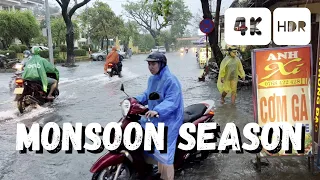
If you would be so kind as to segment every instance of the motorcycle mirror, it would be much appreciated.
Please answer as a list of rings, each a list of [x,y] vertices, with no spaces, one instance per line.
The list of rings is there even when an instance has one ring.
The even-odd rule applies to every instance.
[[[156,100],[160,99],[160,96],[157,92],[153,92],[149,94],[149,100]]]
[[[123,91],[129,98],[129,96],[124,90],[124,85],[122,83],[121,86],[120,90]]]
[[[124,87],[122,83],[121,86],[120,90],[124,92]]]

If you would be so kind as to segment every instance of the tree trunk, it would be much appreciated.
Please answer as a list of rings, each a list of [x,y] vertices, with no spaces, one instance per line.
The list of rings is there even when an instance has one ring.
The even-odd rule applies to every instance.
[[[220,64],[223,59],[223,55],[218,45],[218,34],[219,20],[220,12],[221,0],[217,0],[217,5],[214,23],[214,30],[210,33],[208,34],[209,42],[209,43],[215,59],[218,65],[219,67],[220,65]],[[203,17],[204,19],[208,18],[212,20],[212,15],[209,9],[209,4],[208,0],[201,0],[203,13]]]
[[[109,40],[107,36],[107,44],[106,48],[107,54],[109,53],[108,50],[109,44]]]
[[[104,40],[105,37],[102,37],[100,47],[101,45],[100,49],[101,47],[101,50],[103,50]]]
[[[155,41],[155,46],[159,46],[158,40],[157,39],[158,35],[155,31],[151,30],[149,30],[150,34],[151,34]]]
[[[67,50],[67,57],[66,66],[74,66],[74,32],[73,25],[71,19],[68,18],[68,20],[66,24],[67,30],[66,36]]]

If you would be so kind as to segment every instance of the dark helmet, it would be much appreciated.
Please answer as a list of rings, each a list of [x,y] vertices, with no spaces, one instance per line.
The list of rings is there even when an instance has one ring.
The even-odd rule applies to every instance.
[[[151,52],[153,53],[149,54],[146,60],[146,61],[151,62],[159,62],[164,66],[168,65],[167,64],[167,60],[166,56],[162,53],[158,52]]]

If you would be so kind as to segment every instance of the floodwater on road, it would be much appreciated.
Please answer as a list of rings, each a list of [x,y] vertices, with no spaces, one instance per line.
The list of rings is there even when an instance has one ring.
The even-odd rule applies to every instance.
[[[90,179],[92,175],[89,171],[92,165],[104,152],[97,154],[88,153],[79,154],[75,151],[71,154],[66,154],[63,150],[56,154],[51,154],[45,151],[42,155],[27,151],[26,155],[15,151],[16,135],[16,126],[18,122],[31,126],[34,121],[42,125],[48,122],[54,122],[60,125],[67,122],[74,124],[79,122],[85,125],[95,122],[104,127],[108,122],[118,121],[122,115],[119,103],[127,96],[120,90],[121,82],[124,86],[127,94],[134,96],[143,92],[147,86],[147,80],[150,74],[145,61],[146,55],[136,55],[129,59],[125,59],[123,63],[123,78],[114,77],[110,78],[103,74],[103,62],[80,62],[78,67],[68,68],[59,66],[61,80],[59,84],[60,96],[53,104],[33,109],[20,116],[13,100],[14,96],[9,91],[9,83],[12,73],[0,73],[0,179],[7,180],[18,179],[47,180],[64,179],[73,180]],[[255,155],[247,153],[239,154],[231,152],[227,154],[213,154],[206,160],[187,165],[185,169],[176,173],[176,179],[186,180],[207,179],[295,179],[319,179],[320,177],[311,176],[307,169],[307,161],[305,157],[295,158],[268,158],[269,166],[262,168],[262,172],[257,172],[251,161],[255,159]],[[208,99],[215,101],[215,119],[223,129],[224,125],[229,122],[234,122],[241,131],[246,124],[253,121],[252,93],[250,89],[238,91],[237,106],[231,106],[228,98],[225,105],[220,105],[220,96],[215,83],[209,80],[205,82],[197,82],[200,71],[195,58],[195,54],[191,52],[187,54],[171,53],[166,54],[169,68],[179,79],[182,84],[185,106]]]

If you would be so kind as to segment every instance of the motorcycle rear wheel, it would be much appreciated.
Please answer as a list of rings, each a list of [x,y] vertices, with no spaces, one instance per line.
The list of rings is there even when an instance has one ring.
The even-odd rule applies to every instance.
[[[102,170],[93,174],[92,179],[93,180],[113,180],[117,170],[117,166],[109,166]],[[118,177],[117,180],[132,180],[133,178],[130,170],[127,164],[123,163]]]
[[[23,113],[26,107],[25,106],[25,102],[23,100],[19,100],[18,102],[17,100],[17,105],[18,109],[21,114]]]

